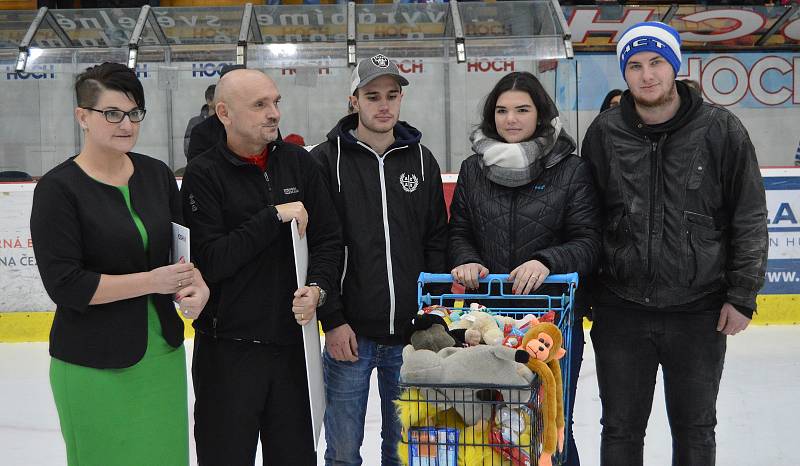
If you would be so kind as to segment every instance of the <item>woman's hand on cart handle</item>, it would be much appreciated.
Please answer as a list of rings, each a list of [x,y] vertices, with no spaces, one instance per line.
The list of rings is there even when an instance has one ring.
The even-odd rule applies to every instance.
[[[358,347],[356,335],[349,324],[343,324],[325,333],[325,348],[331,357],[338,361],[343,361],[354,362],[358,361]]]
[[[550,269],[538,260],[532,260],[522,264],[513,270],[509,275],[509,281],[513,280],[512,293],[519,295],[522,294],[528,295],[532,291],[538,289],[550,273]]]
[[[464,285],[466,289],[474,290],[478,288],[480,278],[484,278],[489,274],[489,270],[484,266],[478,263],[466,263],[468,264],[463,264],[456,267],[450,272],[455,282]]]

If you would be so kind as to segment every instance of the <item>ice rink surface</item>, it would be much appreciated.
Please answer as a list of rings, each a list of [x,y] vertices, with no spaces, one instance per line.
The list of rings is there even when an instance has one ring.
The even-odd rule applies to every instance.
[[[767,464],[773,466],[800,466],[800,447],[797,443],[797,433],[800,417],[800,326],[750,327],[742,334],[729,338],[725,368],[718,404],[717,451],[717,466],[741,466],[755,464]],[[49,358],[46,343],[0,344],[0,466],[53,466],[65,464],[65,453],[48,379]],[[587,344],[583,367],[580,374],[574,427],[583,466],[599,465],[600,424],[600,407],[591,345]],[[671,452],[663,395],[659,384],[645,442],[645,465],[669,465]],[[374,376],[366,424],[366,432],[362,454],[365,466],[379,466],[380,416],[376,380]],[[324,436],[320,443],[319,464],[323,465]],[[187,357],[191,359],[191,341],[187,341]],[[192,440],[192,459],[194,464],[194,444]],[[256,464],[261,465],[260,452]],[[194,398],[190,390],[190,404]]]

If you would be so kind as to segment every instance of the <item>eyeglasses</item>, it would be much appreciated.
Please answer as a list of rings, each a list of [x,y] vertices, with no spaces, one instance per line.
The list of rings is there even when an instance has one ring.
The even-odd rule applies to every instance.
[[[124,118],[127,115],[129,119],[132,123],[136,123],[141,122],[144,118],[147,110],[137,108],[127,112],[120,110],[100,110],[88,107],[81,107],[81,108],[103,114],[108,123],[120,123]]]

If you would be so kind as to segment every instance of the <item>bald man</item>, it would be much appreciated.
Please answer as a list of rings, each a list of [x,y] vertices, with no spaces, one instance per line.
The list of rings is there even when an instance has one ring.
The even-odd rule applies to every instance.
[[[336,306],[337,268],[342,248],[340,226],[318,167],[303,148],[282,142],[278,135],[280,94],[273,80],[258,70],[239,69],[222,76],[216,90],[216,114],[226,129],[226,139],[188,164],[182,187],[184,215],[191,232],[192,261],[203,270],[212,295],[201,318],[193,323],[196,332],[192,372],[195,394],[195,435],[199,465],[252,466],[260,435],[265,465],[315,465],[301,329],[317,311],[321,317]],[[307,234],[310,254],[307,285],[297,290],[289,222],[296,218],[302,234]]]

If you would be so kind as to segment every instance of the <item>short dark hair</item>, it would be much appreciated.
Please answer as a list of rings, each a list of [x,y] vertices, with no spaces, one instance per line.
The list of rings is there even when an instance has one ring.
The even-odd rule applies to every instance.
[[[602,112],[610,108],[611,108],[611,103],[612,99],[618,96],[621,96],[623,92],[619,89],[613,89],[608,92],[601,105],[600,112]]]
[[[140,109],[145,109],[145,100],[143,87],[135,72],[120,63],[105,63],[87,68],[84,72],[78,75],[75,86],[78,107],[92,107],[96,105],[102,90],[110,90],[122,92],[132,99]]]
[[[206,102],[213,101],[216,85],[212,84],[213,85],[208,86],[205,92],[205,98]]]
[[[528,72],[513,72],[502,77],[487,96],[483,105],[482,118],[479,128],[484,135],[494,140],[505,141],[498,133],[495,122],[495,109],[499,96],[506,91],[516,90],[528,93],[537,111],[537,127],[532,137],[538,137],[555,131],[550,121],[558,115],[558,110],[539,80],[532,74]]]

